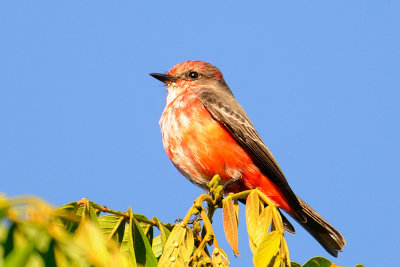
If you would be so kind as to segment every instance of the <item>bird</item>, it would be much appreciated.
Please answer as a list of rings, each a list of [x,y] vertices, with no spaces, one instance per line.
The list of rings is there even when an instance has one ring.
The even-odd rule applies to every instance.
[[[292,191],[283,172],[270,151],[263,141],[243,108],[236,100],[218,68],[206,62],[194,60],[188,60],[175,65],[166,73],[150,73],[151,76],[164,83],[167,87],[166,104],[159,122],[162,135],[163,146],[168,156],[177,169],[189,180],[196,185],[207,190],[207,185],[215,174],[219,175],[223,184],[231,184],[225,189],[229,192],[235,193],[250,189],[259,188],[278,208],[283,210],[295,220],[318,241],[329,254],[336,257],[346,244],[344,237],[315,211]],[[294,228],[286,217],[282,213],[285,230],[294,234]]]

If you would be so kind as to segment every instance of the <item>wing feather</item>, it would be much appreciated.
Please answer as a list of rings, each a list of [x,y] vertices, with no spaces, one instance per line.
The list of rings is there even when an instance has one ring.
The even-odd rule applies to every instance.
[[[282,192],[288,201],[290,206],[298,217],[300,221],[306,221],[306,218],[303,213],[301,206],[297,197],[291,189],[282,171],[272,154],[264,143],[250,120],[241,106],[234,98],[230,91],[217,91],[205,88],[203,88],[199,93],[200,100],[206,109],[210,112],[214,119],[220,122],[232,135],[253,158],[256,164],[260,169]]]

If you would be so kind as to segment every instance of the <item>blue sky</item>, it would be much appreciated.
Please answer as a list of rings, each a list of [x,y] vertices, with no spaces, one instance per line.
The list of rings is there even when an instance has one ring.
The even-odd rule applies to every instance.
[[[400,130],[399,119],[400,5],[398,1],[326,1],[276,2],[202,1],[166,1],[158,3],[93,1],[25,1],[19,3],[3,0],[0,6],[0,173],[3,192],[10,196],[35,194],[58,206],[84,197],[114,209],[125,210],[132,205],[134,212],[172,222],[186,213],[192,202],[202,191],[184,179],[172,165],[163,150],[158,121],[164,107],[166,92],[159,82],[147,75],[151,72],[164,72],[177,63],[191,59],[208,61],[221,69],[228,84],[280,164],[293,190],[343,233],[348,244],[335,262],[348,267],[362,262],[367,266],[388,266],[398,258],[400,214],[398,208]],[[287,235],[292,260],[302,262],[313,256],[321,255],[333,259],[299,226],[295,224],[297,235]],[[232,266],[247,266],[251,261],[243,213],[240,216],[240,250],[243,257],[231,258]],[[221,230],[221,214],[216,214],[215,223],[220,241],[231,254]]]

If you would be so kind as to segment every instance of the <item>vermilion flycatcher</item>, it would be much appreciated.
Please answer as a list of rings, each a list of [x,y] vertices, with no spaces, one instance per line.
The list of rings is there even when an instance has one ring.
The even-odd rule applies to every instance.
[[[202,61],[187,61],[176,65],[165,74],[151,73],[150,75],[168,85],[167,103],[160,120],[163,144],[167,154],[173,163],[183,175],[196,185],[206,189],[208,183],[215,174],[219,174],[223,183],[230,181],[237,180],[227,188],[227,192],[236,192],[258,188],[270,198],[277,206],[285,211],[304,227],[331,255],[336,256],[344,247],[345,241],[342,235],[301,199],[294,194],[276,160],[261,139],[255,128],[243,109],[235,99],[218,68]],[[285,217],[283,217],[286,231],[294,232],[294,228]]]

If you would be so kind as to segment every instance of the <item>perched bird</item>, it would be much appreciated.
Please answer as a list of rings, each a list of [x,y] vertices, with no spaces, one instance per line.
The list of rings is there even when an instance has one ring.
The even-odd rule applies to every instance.
[[[163,144],[166,153],[178,170],[189,180],[202,188],[207,189],[207,184],[215,174],[219,174],[223,183],[234,181],[227,189],[228,192],[238,192],[250,189],[258,188],[272,200],[278,208],[283,209],[309,232],[330,254],[336,257],[346,244],[342,235],[292,191],[280,167],[271,153],[260,137],[245,111],[235,99],[224,79],[219,69],[208,63],[200,61],[185,61],[174,66],[166,74],[152,73],[150,75],[166,84],[168,91],[166,105],[160,120]],[[287,219],[283,217],[286,231],[294,232],[294,228]]]

